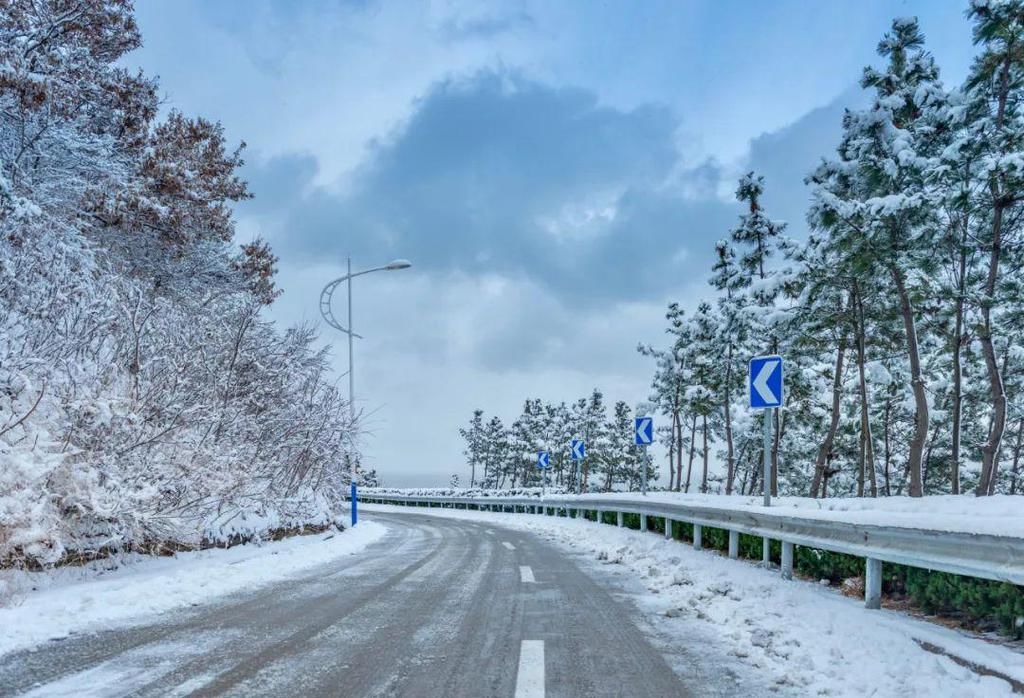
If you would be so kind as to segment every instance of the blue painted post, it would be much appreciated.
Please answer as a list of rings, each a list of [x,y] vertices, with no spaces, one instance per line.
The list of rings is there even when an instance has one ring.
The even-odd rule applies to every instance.
[[[355,482],[352,482],[350,491],[351,499],[351,525],[354,527],[357,523],[357,486]]]

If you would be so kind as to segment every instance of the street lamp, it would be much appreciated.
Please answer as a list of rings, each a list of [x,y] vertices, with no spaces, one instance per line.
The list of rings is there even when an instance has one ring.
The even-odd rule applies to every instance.
[[[327,324],[347,335],[348,339],[349,359],[349,407],[351,423],[355,422],[354,390],[353,339],[360,336],[352,331],[352,278],[378,271],[394,271],[411,267],[411,263],[404,259],[396,259],[386,265],[352,273],[351,258],[347,258],[347,274],[328,283],[321,292],[320,301],[320,313]],[[333,294],[342,283],[346,283],[348,312],[347,326],[343,326],[338,322],[333,313],[332,306]],[[356,462],[350,447],[349,455],[351,471],[351,525],[357,525],[357,509]]]

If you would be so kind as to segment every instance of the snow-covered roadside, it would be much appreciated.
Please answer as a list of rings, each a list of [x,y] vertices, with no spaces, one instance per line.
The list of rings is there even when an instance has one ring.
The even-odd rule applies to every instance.
[[[917,498],[898,496],[874,498],[838,498],[822,499],[786,496],[773,498],[771,509],[764,508],[761,497],[653,491],[646,496],[633,492],[619,492],[572,495],[559,494],[558,497],[593,504],[609,499],[643,502],[666,502],[696,508],[713,508],[765,512],[800,518],[850,523],[996,535],[1024,538],[1024,495],[1001,495],[979,498],[972,495],[942,495]],[[417,496],[509,496],[502,490],[463,490],[448,488],[400,490],[382,488],[365,492]],[[534,489],[520,491],[525,496],[540,496]]]
[[[345,531],[294,537],[257,546],[250,544],[231,548],[180,553],[173,557],[147,558],[139,556],[111,571],[103,571],[101,561],[88,568],[62,568],[51,572],[27,574],[13,579],[15,586],[31,585],[35,590],[16,595],[10,607],[0,608],[0,654],[82,632],[93,632],[137,623],[181,608],[203,604],[220,595],[257,588],[292,576],[299,571],[360,551],[383,536],[387,529],[380,523],[367,521]]]
[[[444,509],[416,509],[415,513],[481,520],[535,533],[571,550],[587,554],[598,564],[617,565],[643,582],[649,592],[638,600],[643,610],[661,617],[657,627],[675,634],[682,643],[695,622],[713,630],[738,660],[769,674],[774,682],[804,695],[853,696],[925,695],[932,696],[1013,696],[1011,686],[1001,679],[981,676],[919,646],[918,641],[928,642],[964,659],[988,667],[1024,683],[1024,655],[1005,646],[993,644],[895,612],[865,610],[861,601],[841,596],[833,590],[800,580],[782,581],[777,571],[767,571],[747,562],[730,560],[709,551],[696,551],[681,542],[606,525],[559,518]],[[366,504],[365,510],[410,511],[406,508]]]

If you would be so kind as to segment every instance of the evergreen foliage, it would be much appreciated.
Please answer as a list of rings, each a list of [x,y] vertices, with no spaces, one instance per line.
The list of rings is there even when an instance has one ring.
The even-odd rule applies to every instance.
[[[740,208],[738,224],[716,246],[710,281],[713,297],[695,302],[688,313],[676,302],[667,307],[668,346],[638,348],[655,362],[650,402],[663,418],[658,435],[668,451],[671,489],[690,491],[695,462],[701,491],[752,494],[761,492],[761,417],[746,406],[745,363],[752,356],[779,352],[787,360],[785,404],[775,414],[771,448],[772,492],[816,497],[956,494],[971,488],[976,494],[1019,493],[1022,488],[1024,321],[1020,300],[1024,279],[1024,3],[1020,0],[974,1],[968,9],[979,54],[964,85],[947,89],[915,18],[896,19],[877,46],[881,65],[864,69],[860,84],[872,97],[867,108],[846,111],[837,150],[809,173],[811,235],[805,242],[786,238],[786,224],[772,219],[763,205],[767,182],[754,171],[741,176],[735,193]],[[709,455],[712,472],[702,476]]]
[[[545,403],[538,399],[525,400],[521,413],[508,429],[497,415],[485,423],[483,410],[476,409],[467,427],[459,430],[466,443],[465,453],[472,473],[477,463],[483,467],[479,485],[486,488],[540,487],[542,474],[536,467],[537,452],[550,452],[549,486],[568,490],[597,492],[617,489],[640,490],[645,466],[652,486],[659,476],[646,447],[634,445],[634,412],[625,402],[617,401],[608,416],[603,394],[596,388],[589,397],[579,399],[571,405]],[[572,461],[569,451],[570,440],[582,438],[586,445],[586,457],[581,461]]]

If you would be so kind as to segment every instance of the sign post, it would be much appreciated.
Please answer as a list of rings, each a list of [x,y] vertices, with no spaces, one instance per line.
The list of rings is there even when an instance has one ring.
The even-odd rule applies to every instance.
[[[751,409],[759,409],[763,411],[763,472],[764,506],[771,506],[771,450],[772,426],[774,410],[783,404],[783,358],[777,355],[753,357],[749,362],[750,404]]]
[[[536,455],[538,455],[536,467],[542,471],[542,500],[546,495],[546,489],[547,471],[550,467],[550,455],[548,451],[541,451]]]
[[[646,417],[636,417],[634,421],[634,429],[635,445],[650,446],[653,442],[653,418],[644,416]],[[646,455],[646,450],[641,462],[642,474],[642,494],[646,496],[648,489],[648,479]]]
[[[573,439],[570,443],[570,456],[574,464],[577,480],[577,493],[582,494],[582,462],[585,458],[585,441],[582,439]]]

